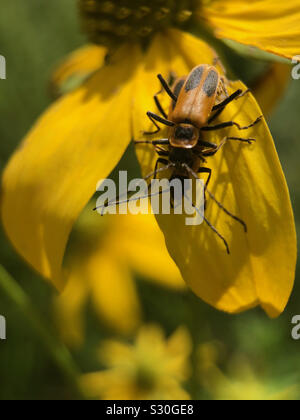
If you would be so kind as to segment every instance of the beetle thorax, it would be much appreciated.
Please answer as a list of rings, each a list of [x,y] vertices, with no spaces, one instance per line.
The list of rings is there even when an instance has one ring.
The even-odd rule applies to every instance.
[[[172,127],[170,135],[170,142],[171,146],[184,149],[188,149],[192,148],[196,146],[199,138],[199,129],[193,125],[185,123],[181,123]]]
[[[191,149],[184,149],[176,147],[170,147],[170,151],[169,158],[170,162],[174,163],[177,167],[181,167],[183,164],[187,164],[189,167],[193,167],[194,159],[195,161],[193,153]]]

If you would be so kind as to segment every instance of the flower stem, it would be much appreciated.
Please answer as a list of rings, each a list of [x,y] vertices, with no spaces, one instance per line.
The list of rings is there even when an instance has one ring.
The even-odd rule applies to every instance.
[[[80,399],[84,398],[81,390],[78,384],[79,373],[77,368],[68,349],[61,343],[57,339],[53,333],[49,330],[39,314],[33,306],[30,299],[12,276],[6,271],[4,267],[0,265],[0,288],[8,299],[22,312],[22,314],[27,320],[32,329],[40,339],[50,357],[64,376],[70,387],[71,387],[75,397]]]

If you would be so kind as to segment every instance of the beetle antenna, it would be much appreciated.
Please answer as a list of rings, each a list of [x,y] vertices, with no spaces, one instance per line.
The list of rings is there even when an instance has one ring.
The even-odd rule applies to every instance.
[[[214,233],[216,233],[218,237],[222,240],[226,248],[227,254],[230,255],[230,249],[228,244],[226,240],[217,230],[204,216],[204,220],[208,226],[212,229]]]
[[[113,205],[118,205],[126,203],[133,201],[135,201],[146,198],[149,198],[169,191],[170,190],[165,190],[157,193],[144,195],[139,197],[126,199],[127,200],[120,201],[121,197],[118,197],[116,201],[114,202],[109,203],[107,199],[106,203],[104,205],[100,206],[94,208],[93,211],[98,211],[96,210],[102,209],[101,215],[103,216],[104,214],[104,209]],[[149,179],[151,177],[156,174],[167,170],[171,167],[175,166],[175,164],[173,163],[169,163],[169,164],[148,174],[143,180],[145,181]],[[148,187],[148,191],[151,186],[151,182]]]
[[[110,202],[109,204],[108,199],[103,206],[99,206],[93,209],[95,211],[101,209],[102,209],[101,214],[102,217],[104,214],[105,209],[112,206],[117,205],[123,204],[148,198],[163,194],[163,193],[168,192],[171,190],[169,189],[167,190],[162,190],[153,194],[145,194],[145,195],[133,198],[129,198],[125,200],[119,200],[114,202]]]

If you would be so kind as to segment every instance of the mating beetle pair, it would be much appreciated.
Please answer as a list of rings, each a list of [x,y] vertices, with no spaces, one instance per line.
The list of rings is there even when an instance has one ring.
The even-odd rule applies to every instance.
[[[225,213],[240,223],[247,230],[245,222],[233,214],[222,205],[207,188],[211,177],[211,169],[201,165],[206,162],[206,158],[214,155],[229,140],[238,141],[250,144],[256,139],[236,137],[225,137],[219,145],[204,140],[202,133],[234,126],[241,130],[249,129],[261,121],[262,116],[258,117],[253,123],[246,127],[242,127],[234,121],[225,122],[215,125],[211,125],[215,120],[231,102],[244,96],[248,91],[238,90],[229,96],[226,87],[226,82],[214,66],[205,64],[195,67],[188,76],[176,80],[172,88],[160,74],[158,77],[164,89],[172,100],[168,115],[165,112],[161,105],[157,94],[154,99],[161,116],[151,112],[146,113],[156,128],[156,131],[144,133],[148,135],[157,134],[160,130],[158,123],[164,124],[170,128],[168,138],[158,140],[135,141],[136,144],[146,143],[155,146],[158,157],[154,172],[145,178],[156,177],[158,173],[172,168],[171,180],[177,178],[181,180],[192,178],[198,179],[198,173],[208,173],[208,178],[205,185],[205,191]],[[228,254],[230,253],[227,241],[204,216],[204,221],[219,237],[224,243]],[[225,93],[226,99],[217,104],[215,104],[221,93]],[[158,170],[159,163],[165,165]]]

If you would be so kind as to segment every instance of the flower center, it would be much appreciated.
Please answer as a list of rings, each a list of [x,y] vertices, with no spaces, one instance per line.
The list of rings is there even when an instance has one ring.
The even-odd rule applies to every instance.
[[[193,21],[194,13],[199,7],[200,0],[93,0],[79,0],[80,13],[83,24],[83,30],[87,33],[89,38],[92,42],[110,47],[114,45],[126,42],[138,41],[142,43],[148,40],[153,34],[170,26],[184,29]]]
[[[154,367],[152,366],[148,366],[144,363],[139,363],[141,364],[138,364],[135,376],[135,384],[137,388],[142,390],[145,391],[150,391],[154,389],[156,385],[157,381],[157,375]]]

